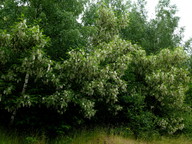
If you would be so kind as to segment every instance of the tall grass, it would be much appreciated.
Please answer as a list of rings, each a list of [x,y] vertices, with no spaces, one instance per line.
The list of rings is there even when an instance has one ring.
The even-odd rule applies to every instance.
[[[0,144],[21,144],[21,140],[20,137],[13,132],[9,133],[1,129],[0,132]]]
[[[9,132],[4,130],[4,129],[1,128],[0,131],[0,144],[47,144],[47,140],[45,136],[43,135],[39,135],[38,133],[34,134],[30,134],[23,132],[9,131]]]
[[[135,139],[132,134],[125,135],[124,133],[121,133],[121,129],[116,130],[118,129],[100,128],[96,128],[94,129],[86,129],[79,131],[74,132],[70,135],[65,135],[58,137],[54,139],[48,140],[45,135],[41,134],[40,136],[37,132],[37,134],[24,134],[20,135],[16,132],[7,132],[1,129],[0,130],[0,144],[192,144],[192,138],[189,138],[185,137],[187,136],[181,135],[177,137],[169,137],[161,136],[146,140],[142,139]]]
[[[124,133],[120,133],[116,131],[118,130],[110,129],[97,128],[95,129],[89,130],[85,130],[79,131],[70,136],[63,136],[58,138],[51,142],[51,144],[192,144],[192,138],[189,138],[183,135],[173,137],[169,136],[157,136],[156,134],[156,137],[145,139],[135,139],[132,134],[128,133],[131,135],[125,135]]]

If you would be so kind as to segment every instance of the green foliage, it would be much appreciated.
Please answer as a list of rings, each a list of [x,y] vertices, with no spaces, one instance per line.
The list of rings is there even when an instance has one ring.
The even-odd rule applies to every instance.
[[[139,0],[137,5],[132,5],[129,1],[126,5],[118,1],[111,1],[99,2],[88,7],[83,16],[83,24],[78,23],[77,19],[83,10],[83,6],[86,1],[76,1],[78,0],[56,2],[52,0],[46,1],[30,0],[14,1],[2,1],[3,6],[0,10],[3,14],[1,23],[0,40],[0,112],[7,111],[11,122],[20,125],[29,124],[33,126],[44,125],[47,129],[56,130],[59,134],[85,122],[90,122],[101,119],[102,124],[105,120],[117,123],[123,123],[129,127],[134,134],[138,135],[145,131],[157,131],[172,134],[184,128],[189,122],[184,121],[186,111],[190,111],[191,102],[184,102],[191,100],[190,91],[186,94],[190,80],[189,65],[189,59],[182,47],[176,47],[180,41],[181,35],[174,33],[177,27],[178,19],[175,15],[176,8],[170,6],[169,1],[160,0],[157,10],[157,16],[155,19],[148,21],[145,9],[145,0]],[[28,21],[22,19],[14,25],[7,29],[6,23],[11,22],[7,25],[12,25],[17,20],[11,18],[20,16],[20,12],[24,13]],[[10,8],[20,11],[14,15]],[[39,25],[33,24],[32,19],[35,19]],[[33,138],[28,137],[28,141],[33,143]],[[138,43],[142,48],[134,43]],[[44,32],[40,29],[43,28]]]
[[[119,33],[120,37],[126,40],[130,40],[134,44],[138,44],[144,48],[148,54],[157,54],[161,50],[165,48],[173,49],[181,45],[182,39],[183,38],[182,34],[184,30],[178,26],[179,19],[176,15],[177,9],[175,5],[171,5],[169,0],[160,0],[156,8],[155,14],[155,18],[151,19],[148,17],[147,12],[146,5],[147,1],[143,0],[139,0],[134,3],[128,0],[124,2],[120,1],[108,0],[99,1],[95,4],[90,4],[86,10],[83,17],[83,23],[87,26],[94,26],[98,29],[96,33],[96,38],[102,37],[106,37],[102,39],[110,41],[111,34],[114,35]],[[97,22],[99,17],[102,24],[100,27]],[[108,29],[110,31],[101,31],[104,29]],[[105,8],[105,13],[104,11]]]
[[[59,76],[60,80],[58,86],[60,86],[55,94],[44,99],[49,104],[54,106],[59,105],[61,109],[67,107],[67,102],[72,102],[81,107],[84,112],[86,117],[90,117],[94,115],[95,111],[94,107],[95,103],[99,103],[104,102],[109,110],[112,109],[119,110],[120,106],[115,103],[118,101],[118,95],[121,91],[125,91],[125,87],[126,87],[125,83],[121,79],[124,69],[126,69],[126,64],[129,59],[129,55],[126,56],[126,53],[134,50],[134,46],[130,44],[117,38],[109,44],[105,44],[96,50],[89,53],[85,53],[84,51],[72,51],[69,53],[70,59],[66,60],[59,66],[58,66],[61,72]],[[118,51],[114,50],[118,47]],[[63,96],[63,101],[60,100]],[[60,103],[65,102],[62,104]]]
[[[91,26],[94,28],[95,28],[94,34],[92,37],[92,42],[94,46],[96,46],[101,43],[104,42],[109,42],[115,38],[113,37],[119,34],[119,30],[123,28],[128,25],[129,20],[128,18],[128,14],[126,13],[121,15],[121,18],[119,15],[117,16],[115,11],[111,8],[109,8],[106,4],[102,2],[98,2],[97,4],[94,4],[90,6],[85,13],[83,19],[84,24],[87,26]]]
[[[145,103],[147,108],[156,116],[157,120],[158,121],[159,117],[161,122],[156,123],[163,129],[164,129],[170,133],[174,133],[175,131],[184,127],[182,123],[183,118],[182,117],[182,111],[183,113],[185,108],[184,101],[185,97],[185,93],[187,90],[189,81],[188,72],[184,65],[185,61],[187,60],[187,56],[182,48],[178,48],[173,51],[167,49],[163,50],[158,54],[153,56],[147,56],[143,53],[136,54],[133,64],[135,68],[134,73],[137,75],[134,77],[139,77],[139,87],[136,85],[135,89],[132,88],[135,92],[140,93],[145,97]],[[161,123],[162,119],[166,121],[167,125]],[[135,93],[133,92],[130,94],[132,95]]]
[[[134,94],[136,95],[126,96],[124,96],[122,100],[123,105],[124,103],[123,109],[124,107],[123,111],[124,113],[120,115],[124,115],[127,120],[126,125],[131,128],[131,129],[134,133],[135,136],[139,136],[144,133],[151,131],[154,131],[154,127],[155,123],[154,121],[155,117],[154,114],[146,109],[145,97],[138,94]]]
[[[0,24],[1,24],[0,28],[2,29],[6,28],[6,29],[13,25],[14,22],[18,22],[18,18],[22,16],[27,19],[28,19],[28,23],[33,25],[35,20],[39,25],[40,27],[44,29],[44,33],[52,39],[51,44],[52,45],[46,46],[47,53],[55,60],[60,60],[66,57],[66,53],[72,49],[76,49],[78,47],[82,47],[86,46],[87,38],[88,34],[83,31],[89,31],[89,28],[83,27],[79,24],[77,20],[79,16],[82,12],[84,8],[84,4],[86,3],[86,0],[67,0],[63,1],[45,0],[21,0],[17,1],[13,0],[2,1],[3,8],[0,9],[0,11],[2,14],[0,17],[1,19]]]
[[[51,75],[52,70],[51,66],[53,63],[45,54],[43,49],[48,42],[50,38],[45,37],[42,33],[38,26],[28,26],[25,20],[18,23],[17,23],[8,31],[2,31],[0,36],[1,42],[0,41],[1,57],[3,58],[0,64],[1,68],[0,79],[0,90],[1,106],[1,110],[5,110],[12,113],[11,120],[12,122],[15,118],[16,113],[20,108],[27,107],[32,107],[40,102],[42,98],[35,94],[28,91],[32,81],[41,81],[42,83],[46,83],[46,80],[52,78],[52,73]]]
[[[29,144],[34,144],[38,142],[38,140],[36,138],[32,137],[26,137],[26,143]]]
[[[133,43],[139,44],[141,46],[146,50],[147,54],[157,53],[161,50],[165,48],[173,49],[181,45],[182,39],[183,28],[178,28],[179,17],[176,16],[177,9],[175,5],[171,5],[169,0],[160,0],[156,8],[155,14],[155,18],[151,19],[149,18],[147,14],[146,3],[148,1],[142,0],[138,0],[137,3],[130,7],[129,11],[129,25],[125,28],[121,30],[121,35],[123,39],[129,40]]]

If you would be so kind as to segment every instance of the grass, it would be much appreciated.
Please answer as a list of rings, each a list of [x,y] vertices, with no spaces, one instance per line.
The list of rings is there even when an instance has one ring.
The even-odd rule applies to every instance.
[[[44,135],[40,135],[36,134],[35,135],[31,134],[23,134],[23,132],[20,136],[19,134],[21,133],[10,131],[10,132],[0,129],[0,144],[47,144],[47,140],[45,136]]]
[[[151,140],[150,138],[146,140],[147,139],[140,139],[136,140],[133,136],[133,135],[122,136],[122,134],[119,135],[119,134],[120,133],[116,134],[113,129],[112,132],[109,132],[108,130],[100,128],[99,129],[89,130],[83,130],[80,132],[78,132],[72,136],[67,137],[65,136],[55,139],[54,142],[50,143],[57,144],[192,144],[192,139],[188,138],[185,136],[180,135],[179,137],[164,137],[166,136],[153,137]]]
[[[125,137],[125,134],[123,137],[118,131],[117,135],[116,130],[112,129],[112,131],[109,131],[109,129],[97,128],[98,129],[87,130],[83,130],[75,132],[73,134],[66,136],[57,137],[57,138],[53,140],[53,139],[48,141],[46,137],[43,135],[20,135],[19,136],[17,132],[11,132],[9,133],[2,130],[0,130],[0,144],[192,144],[192,138],[186,138],[188,137],[182,135],[178,137],[167,137],[163,136],[154,138],[149,140],[143,139],[139,139],[137,140],[131,135]]]
[[[11,133],[11,134],[1,130],[0,133],[0,144],[20,144],[20,140],[21,141],[19,137],[19,136],[14,135],[16,134]]]

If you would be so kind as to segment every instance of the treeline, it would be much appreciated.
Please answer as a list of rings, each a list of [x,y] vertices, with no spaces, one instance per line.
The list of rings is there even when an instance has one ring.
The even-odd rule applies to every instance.
[[[0,30],[0,109],[1,125],[5,125],[20,128],[41,128],[53,133],[62,133],[79,126],[101,124],[122,125],[128,128],[137,135],[144,131],[173,134],[177,132],[185,132],[189,133],[191,130],[191,91],[190,87],[191,70],[190,55],[183,49],[190,48],[190,40],[183,46],[182,36],[183,28],[178,27],[179,17],[175,16],[177,10],[176,7],[171,5],[169,0],[160,0],[156,10],[156,17],[149,20],[145,6],[146,4],[145,0],[138,0],[136,4],[129,1],[123,2],[120,0],[104,0],[93,3],[88,0],[61,0],[57,1],[51,0],[4,0],[0,2]]]

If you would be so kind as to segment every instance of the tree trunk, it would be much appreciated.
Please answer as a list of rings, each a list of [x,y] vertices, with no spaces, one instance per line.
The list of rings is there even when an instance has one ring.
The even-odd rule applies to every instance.
[[[17,110],[13,111],[11,116],[10,125],[9,123],[10,126],[13,125],[14,120],[16,115],[16,111]]]
[[[30,74],[26,73],[25,80],[22,91],[22,95],[24,95],[28,84],[29,79],[29,75]]]
[[[28,84],[29,79],[29,75],[30,74],[26,73],[25,78],[25,80],[21,94],[24,95]],[[10,124],[11,126],[13,124],[16,114],[16,110],[12,112],[12,114]]]

